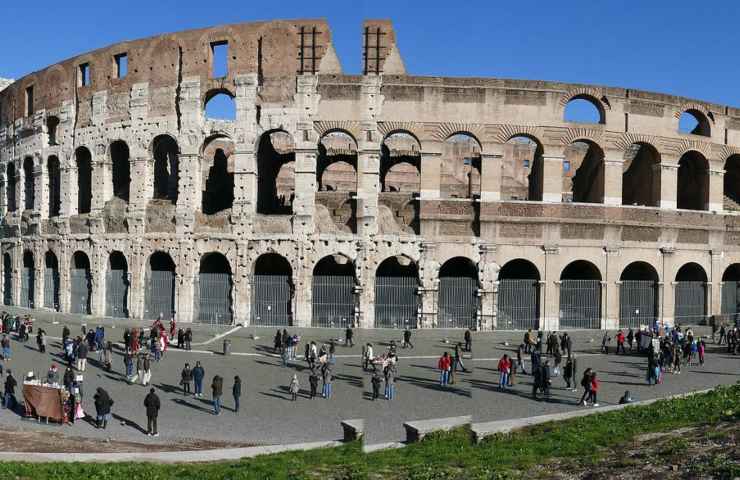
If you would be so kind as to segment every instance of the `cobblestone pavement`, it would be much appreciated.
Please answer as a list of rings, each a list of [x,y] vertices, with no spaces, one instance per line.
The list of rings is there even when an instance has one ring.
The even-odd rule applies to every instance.
[[[159,421],[161,435],[156,442],[178,439],[218,440],[259,444],[297,443],[341,438],[340,420],[352,418],[365,418],[368,443],[399,441],[404,438],[403,421],[465,415],[472,415],[474,421],[498,420],[574,410],[581,392],[566,391],[561,377],[554,379],[551,402],[531,400],[531,376],[519,375],[513,388],[503,392],[497,390],[498,374],[495,369],[499,358],[521,341],[522,332],[474,333],[472,358],[466,355],[465,362],[471,372],[458,374],[456,385],[443,389],[438,384],[437,358],[445,351],[453,351],[455,342],[462,341],[463,331],[417,331],[413,336],[414,349],[399,349],[399,377],[394,401],[370,400],[370,377],[361,368],[361,343],[372,342],[376,353],[385,350],[392,339],[400,344],[401,332],[388,330],[356,331],[354,347],[338,346],[333,399],[307,399],[308,379],[300,348],[298,360],[285,369],[272,351],[273,329],[194,326],[194,351],[188,352],[171,349],[161,362],[153,366],[153,383],[163,403]],[[581,373],[586,367],[596,368],[601,380],[600,405],[614,404],[626,389],[640,400],[740,381],[740,358],[720,352],[710,342],[706,366],[686,368],[681,375],[666,375],[665,383],[650,388],[644,380],[645,358],[637,355],[605,355],[597,353],[602,333],[597,331],[572,332]],[[155,442],[142,434],[146,423],[142,402],[148,389],[139,385],[128,385],[122,377],[123,363],[120,354],[115,355],[113,372],[105,372],[96,363],[94,353],[85,373],[83,408],[94,414],[92,395],[97,385],[106,388],[115,401],[114,414],[118,420],[103,432],[82,421],[68,427],[40,424],[0,410],[0,424],[17,428],[62,431],[77,435]],[[31,369],[44,376],[51,362],[58,362],[59,344],[52,339],[46,354],[38,353],[33,336],[27,344],[12,342],[13,358],[4,366],[12,368],[18,379]],[[120,342],[124,327],[143,323],[35,314],[37,327],[42,326],[52,338],[61,336],[62,325],[68,324],[73,334],[79,333],[81,321],[90,326],[105,324],[108,339]],[[205,399],[184,397],[179,389],[179,372],[186,361],[192,364],[199,359],[206,369]],[[219,416],[212,415],[209,383],[216,373],[225,378],[224,397],[225,411]],[[344,332],[339,330],[290,328],[289,332],[301,335],[301,343],[312,340],[326,342],[331,338],[343,338]],[[243,380],[242,410],[237,416],[232,410],[231,388],[233,376],[238,374]],[[294,372],[298,374],[303,391],[297,402],[290,401],[287,386]],[[232,343],[232,355],[222,355],[222,336],[225,332]]]

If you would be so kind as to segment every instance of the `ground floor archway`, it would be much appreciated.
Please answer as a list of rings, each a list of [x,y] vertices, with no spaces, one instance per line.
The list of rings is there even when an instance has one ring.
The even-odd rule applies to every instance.
[[[535,265],[529,261],[522,259],[516,259],[506,263],[499,272],[498,296],[497,301],[497,329],[522,330],[531,329],[535,330],[539,328],[540,307],[540,275]]]
[[[722,278],[721,303],[721,314],[730,317],[735,320],[740,312],[740,264],[735,263],[729,266],[725,271]]]
[[[421,303],[418,290],[419,286],[418,268],[415,262],[404,256],[389,257],[380,264],[376,272],[375,285],[375,328],[416,328],[419,322]]]
[[[233,284],[230,264],[224,255],[216,252],[212,252],[204,255],[201,260],[198,281],[198,297],[197,304],[198,308],[197,321],[215,324],[231,324],[233,320],[232,295]]]
[[[155,319],[162,315],[165,319],[174,317],[175,313],[175,291],[176,269],[175,264],[169,254],[162,252],[155,252],[150,257],[146,275],[146,293],[144,318],[149,319]]]
[[[312,279],[312,326],[317,327],[345,328],[354,324],[356,304],[354,266],[350,259],[342,255],[330,255],[318,261],[314,268]]]
[[[292,279],[292,269],[288,260],[277,253],[262,254],[255,263],[254,272],[252,279],[252,303],[251,324],[261,326],[288,326],[292,324],[293,314],[293,303],[294,289]]]
[[[645,262],[633,262],[626,267],[620,277],[619,293],[620,297],[619,324],[620,328],[639,328],[643,326],[651,327],[654,323],[659,314],[658,299],[658,275],[654,267]]]
[[[559,309],[560,329],[601,329],[601,275],[597,267],[588,261],[579,260],[571,263],[561,272]]]
[[[23,263],[21,271],[21,286],[19,306],[26,308],[34,308],[35,284],[35,277],[34,256],[32,252],[26,250],[23,255]]]
[[[460,257],[455,257],[442,264],[439,273],[439,282],[438,303],[436,327],[441,328],[473,328],[477,326],[480,303],[477,266],[468,258]]]
[[[83,251],[76,251],[73,256],[70,269],[70,312],[78,314],[91,314],[91,306],[92,286],[90,264],[88,256]]]
[[[44,307],[56,311],[60,311],[60,284],[58,262],[56,255],[52,252],[48,251],[45,256],[44,283]]]
[[[675,277],[674,296],[675,301],[674,322],[676,325],[685,324],[690,324],[697,325],[706,319],[706,290],[707,278],[706,273],[700,265],[692,262],[684,265],[680,268]]]
[[[106,316],[121,318],[128,318],[129,314],[128,305],[128,299],[129,283],[127,263],[126,259],[121,252],[112,252],[109,257],[106,275]]]

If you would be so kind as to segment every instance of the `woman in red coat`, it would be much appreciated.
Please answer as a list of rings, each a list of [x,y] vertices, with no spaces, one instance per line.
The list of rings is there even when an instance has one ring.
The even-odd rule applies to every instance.
[[[447,386],[449,383],[449,379],[451,367],[451,358],[447,352],[444,353],[438,362],[438,367],[440,371],[440,386]]]
[[[507,385],[511,367],[512,365],[511,361],[506,353],[500,360],[498,364],[498,369],[500,373],[499,386],[500,389],[504,389]]]
[[[596,372],[593,372],[591,376],[591,391],[590,395],[593,407],[598,407],[599,405],[597,402],[597,395],[599,387],[599,383]]]

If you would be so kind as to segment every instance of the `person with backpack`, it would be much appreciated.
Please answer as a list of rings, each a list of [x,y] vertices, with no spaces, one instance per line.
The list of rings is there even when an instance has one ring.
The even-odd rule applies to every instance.
[[[14,410],[16,405],[15,393],[15,389],[17,385],[17,382],[13,376],[11,370],[8,370],[6,379],[4,385],[3,408]]]
[[[309,376],[310,395],[310,399],[314,399],[317,395],[318,385],[319,378],[316,372],[315,368],[311,368]]]
[[[573,358],[567,358],[566,363],[563,370],[563,378],[566,384],[566,389],[571,391],[571,380],[573,377]],[[575,381],[574,386],[575,388]]]
[[[158,424],[157,426],[158,413],[161,407],[160,399],[156,394],[154,388],[150,388],[149,392],[145,398],[144,402],[147,418],[147,430],[146,434],[150,436],[158,437]]]
[[[385,398],[392,401],[395,396],[395,384],[396,370],[394,362],[389,362],[384,369],[385,387]]]

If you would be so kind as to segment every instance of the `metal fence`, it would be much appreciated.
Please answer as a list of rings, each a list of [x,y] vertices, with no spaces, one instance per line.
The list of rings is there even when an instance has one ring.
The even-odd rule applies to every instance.
[[[198,311],[197,322],[216,324],[229,324],[233,323],[233,315],[231,295],[232,289],[232,281],[231,274],[227,273],[200,273],[198,279],[199,286]]]
[[[349,275],[342,276],[320,275],[314,275],[312,281],[312,327],[330,327],[345,328],[353,323],[355,311],[355,282],[353,277]]]
[[[90,305],[91,279],[87,269],[71,269],[70,274],[70,288],[71,302],[70,309],[71,313],[84,314],[91,314]]]
[[[252,303],[251,324],[262,326],[287,326],[291,324],[293,291],[289,275],[253,275],[252,280]]]
[[[674,315],[676,324],[699,324],[705,320],[706,294],[705,282],[695,281],[680,281],[675,284],[675,310]]]
[[[417,328],[419,308],[421,304],[418,292],[418,280],[414,277],[376,277],[375,292],[375,328]]]
[[[638,328],[643,325],[649,326],[653,325],[658,313],[657,304],[657,282],[650,280],[630,280],[628,281],[623,281],[620,286],[620,327],[629,328]]]
[[[34,298],[34,272],[33,268],[22,267],[21,272],[21,286],[19,306],[27,308],[34,308],[33,302]]]
[[[57,270],[52,268],[46,268],[44,272],[44,307],[59,311],[59,275]]]
[[[475,328],[477,324],[477,315],[480,303],[480,299],[477,294],[478,284],[476,279],[468,277],[441,277],[438,296],[437,328]]]
[[[539,329],[539,281],[532,279],[501,279],[498,288],[497,329],[520,330]]]
[[[125,270],[109,270],[106,274],[106,315],[110,317],[123,318],[128,318],[129,315],[127,303],[128,290],[129,286],[128,275]]]
[[[174,317],[175,313],[175,275],[174,271],[160,270],[147,271],[147,285],[145,303],[146,306],[144,315],[146,319],[157,319],[162,312],[165,319]]]
[[[600,281],[596,280],[562,280],[560,287],[560,304],[559,308],[560,318],[560,328],[581,329],[599,329],[601,325],[601,288]]]
[[[740,312],[740,282],[734,281],[726,281],[722,283],[721,298],[721,313],[724,315],[735,315]]]

